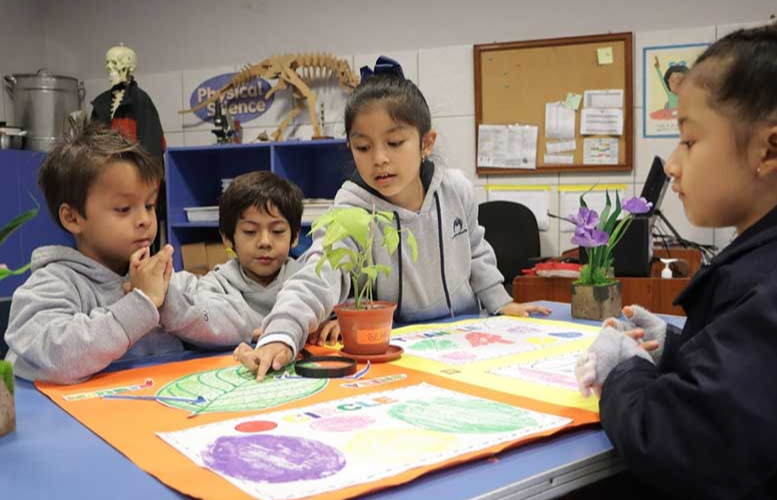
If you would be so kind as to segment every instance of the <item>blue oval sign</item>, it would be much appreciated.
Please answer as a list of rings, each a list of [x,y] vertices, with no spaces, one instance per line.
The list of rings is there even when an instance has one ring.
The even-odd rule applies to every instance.
[[[255,119],[265,113],[272,103],[274,95],[267,99],[263,98],[271,87],[268,81],[261,78],[257,78],[242,85],[236,89],[229,90],[225,96],[222,108],[224,112],[229,114],[242,123]],[[190,97],[190,107],[196,106],[209,98],[230,81],[238,73],[225,73],[211,78],[201,83],[195,88]],[[215,102],[193,113],[203,121],[211,121],[215,111]]]

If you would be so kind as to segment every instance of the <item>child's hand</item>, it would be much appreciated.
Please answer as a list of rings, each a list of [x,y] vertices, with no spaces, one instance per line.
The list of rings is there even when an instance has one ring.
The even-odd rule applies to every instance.
[[[172,272],[172,263],[173,249],[171,245],[166,245],[155,255],[150,257],[148,247],[140,248],[130,256],[130,283],[132,289],[136,288],[142,291],[154,304],[158,308],[163,305]]]
[[[653,363],[651,358],[646,351],[642,349],[634,339],[609,326],[604,326],[591,346],[579,356],[575,369],[575,373],[580,391],[583,397],[589,397],[592,391],[599,394],[602,386],[610,372],[620,363],[635,356],[642,358]]]
[[[633,305],[622,308],[626,321],[619,320],[615,318],[608,318],[603,325],[612,327],[622,332],[637,341],[641,343],[641,347],[650,353],[653,360],[657,363],[661,358],[665,341],[667,325],[665,321],[638,305]]]
[[[340,328],[338,320],[334,319],[323,322],[316,331],[310,334],[307,340],[308,343],[323,346],[325,343],[329,345],[335,345],[340,339]]]
[[[511,302],[500,309],[499,313],[505,315],[521,317],[528,317],[530,313],[539,313],[548,316],[551,312],[549,308],[542,306],[530,304],[522,304],[515,302]]]
[[[287,345],[281,342],[271,342],[271,343],[252,349],[247,343],[242,343],[233,351],[233,357],[249,370],[256,373],[256,377],[257,381],[262,381],[271,367],[274,370],[279,370],[291,361],[292,355],[292,349]]]

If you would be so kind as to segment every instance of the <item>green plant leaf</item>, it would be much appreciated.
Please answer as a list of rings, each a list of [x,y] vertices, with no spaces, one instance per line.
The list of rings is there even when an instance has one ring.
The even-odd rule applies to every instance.
[[[600,215],[600,219],[597,228],[604,231],[608,221],[609,214],[611,209],[611,201],[608,190],[606,190],[606,203],[604,209]]]
[[[350,236],[348,232],[347,228],[343,227],[339,222],[333,221],[327,228],[324,238],[323,243],[324,247],[330,247],[335,243],[344,239]]]
[[[580,200],[580,206],[587,208],[589,208],[588,207],[584,199],[584,196],[589,193],[595,188],[598,183],[598,182],[593,185],[586,191],[580,195],[579,202]]]
[[[398,231],[393,227],[387,225],[383,227],[384,243],[383,243],[389,255],[392,255],[396,250],[398,246],[400,241]]]
[[[392,226],[394,225],[394,213],[389,211],[380,211],[375,214],[377,218],[381,223],[388,224]]]
[[[342,247],[331,250],[328,254],[328,260],[332,268],[338,268],[349,261],[342,261],[345,257],[349,257],[352,262],[355,258],[355,255],[353,251],[348,248]]]
[[[37,207],[24,212],[17,216],[4,226],[0,231],[0,245],[17,229],[22,225],[36,216],[39,212],[39,207]]]
[[[415,237],[413,233],[408,230],[405,238],[407,243],[411,250],[411,254],[413,262],[417,262],[418,253],[417,242]]]
[[[621,206],[619,196],[619,194],[616,190],[616,200],[615,207],[608,219],[603,229],[606,232],[612,236],[613,229],[615,228],[618,223],[618,218],[621,213]]]
[[[370,281],[374,281],[377,278],[378,272],[377,266],[367,266],[361,269],[362,273],[366,275]]]
[[[391,271],[391,267],[384,265],[376,265],[374,266],[373,266],[377,271],[383,273],[386,277],[390,276]]]
[[[337,222],[341,227],[361,248],[365,248],[368,244],[369,232],[369,227],[373,217],[368,212],[360,208],[354,207],[352,208],[344,208],[342,214],[337,218]]]
[[[31,264],[27,264],[17,269],[12,270],[5,268],[0,268],[0,280],[4,279],[9,276],[14,275],[20,275],[24,273],[29,269]]]
[[[311,226],[311,230],[309,234],[311,234],[319,229],[327,226],[336,218],[337,214],[341,209],[337,208],[338,209],[332,209],[326,212],[319,217],[313,222]]]

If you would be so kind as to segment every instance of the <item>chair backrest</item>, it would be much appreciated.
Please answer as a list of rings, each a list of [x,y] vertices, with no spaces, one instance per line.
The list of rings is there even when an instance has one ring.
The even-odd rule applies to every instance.
[[[529,260],[540,256],[540,241],[538,225],[535,217],[531,210],[524,205],[516,202],[498,200],[486,202],[479,205],[478,221],[485,229],[485,238],[493,248],[496,255],[498,268],[505,278],[504,284],[507,291],[512,294],[512,282],[514,277],[521,274],[521,270],[533,267]]]

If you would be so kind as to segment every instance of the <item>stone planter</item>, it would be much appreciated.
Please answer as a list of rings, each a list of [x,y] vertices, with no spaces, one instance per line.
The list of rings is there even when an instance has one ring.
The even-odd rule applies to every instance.
[[[594,285],[572,284],[571,297],[571,313],[572,317],[582,319],[603,320],[609,317],[616,317],[620,316],[622,307],[621,296],[621,285],[619,281],[606,285]]]
[[[14,431],[16,426],[14,397],[13,392],[13,376],[12,365],[8,362],[0,360],[0,437]]]

